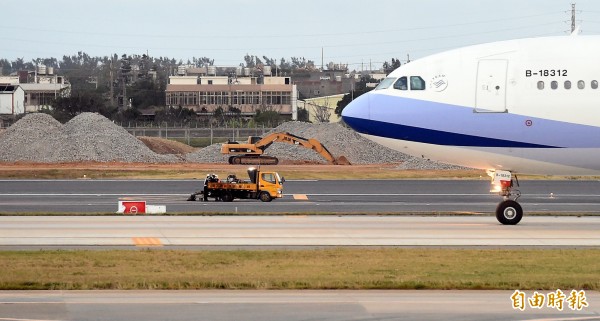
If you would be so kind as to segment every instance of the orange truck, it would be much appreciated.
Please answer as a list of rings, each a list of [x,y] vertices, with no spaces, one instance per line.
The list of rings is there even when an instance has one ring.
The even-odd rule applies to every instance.
[[[276,198],[281,198],[283,195],[283,184],[286,180],[276,172],[266,171],[261,171],[255,168],[249,168],[248,171],[249,180],[242,180],[231,174],[224,180],[220,180],[216,174],[208,174],[204,182],[204,186],[203,190],[191,194],[187,201],[195,201],[198,196],[201,196],[204,201],[208,201],[210,197],[217,201],[230,202],[236,199],[258,199],[264,202],[269,202]]]

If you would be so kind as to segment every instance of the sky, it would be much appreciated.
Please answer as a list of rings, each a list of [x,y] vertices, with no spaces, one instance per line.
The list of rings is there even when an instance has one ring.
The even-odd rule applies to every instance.
[[[238,66],[246,54],[290,61],[290,57],[303,57],[320,65],[321,61],[348,64],[351,70],[378,68],[384,61],[414,59],[457,47],[500,40],[568,34],[571,26],[571,1],[557,0],[337,0],[172,0],[168,1],[160,0],[21,0],[1,2],[0,8],[0,57],[12,61],[18,58],[28,60],[53,57],[61,60],[64,55],[76,55],[80,50],[91,56],[130,55],[147,53],[153,57],[167,57],[186,62],[194,57],[209,57],[218,66]],[[576,19],[583,35],[600,34],[600,0],[577,0],[576,5]]]

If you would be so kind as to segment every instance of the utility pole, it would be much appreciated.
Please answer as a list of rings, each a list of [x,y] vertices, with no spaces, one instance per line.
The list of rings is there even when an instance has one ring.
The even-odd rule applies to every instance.
[[[110,68],[110,98],[111,106],[114,106],[114,81],[113,76],[114,78],[113,71],[113,57],[111,57]]]
[[[322,47],[321,57],[322,59],[321,67],[321,71],[324,71],[324,48]]]
[[[126,110],[127,108],[127,100],[126,83],[126,76],[124,76],[123,79],[123,110]]]
[[[572,7],[571,14],[571,33],[573,33],[575,31],[576,27],[576,13],[575,6],[576,8],[576,3],[572,3],[571,6]]]

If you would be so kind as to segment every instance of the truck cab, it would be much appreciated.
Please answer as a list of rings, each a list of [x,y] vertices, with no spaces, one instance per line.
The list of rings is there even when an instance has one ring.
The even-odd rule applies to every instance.
[[[248,174],[252,183],[257,184],[258,192],[258,198],[262,201],[266,202],[270,201],[274,198],[281,198],[282,196],[283,184],[285,180],[279,176],[278,172],[264,172],[260,171],[255,168],[248,168]]]

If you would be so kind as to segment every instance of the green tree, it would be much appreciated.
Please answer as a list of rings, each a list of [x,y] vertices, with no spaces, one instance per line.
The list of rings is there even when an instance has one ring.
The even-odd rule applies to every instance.
[[[180,106],[176,107],[170,107],[164,110],[157,111],[155,115],[155,122],[159,123],[166,122],[188,122],[196,118],[196,113],[191,109]]]
[[[142,109],[147,108],[151,106],[161,106],[165,104],[165,94],[164,89],[160,88],[158,84],[152,80],[148,79],[142,79],[135,82],[128,90],[129,94],[128,95],[132,100],[132,107],[138,109]]]
[[[222,124],[224,123],[224,111],[222,107],[220,106],[213,111],[213,118],[217,123]]]
[[[257,124],[262,125],[264,125],[268,127],[275,127],[280,121],[280,116],[278,112],[274,111],[265,111],[257,110],[255,117],[254,115],[254,120]]]
[[[22,58],[17,58],[17,60],[13,61],[11,66],[13,71],[17,71],[22,70],[32,69],[33,68],[28,68],[34,66],[30,63],[25,63],[24,59]]]
[[[256,66],[255,63],[255,57],[256,56],[247,54],[244,56],[245,66],[245,67],[252,68]]]
[[[386,61],[385,63],[384,61],[383,67],[385,74],[388,74],[394,70],[400,67],[401,65],[400,59],[391,58],[391,63]]]
[[[11,63],[6,59],[2,59],[4,58],[0,59],[0,76],[4,75],[8,75],[12,72]]]
[[[298,121],[310,122],[309,121],[309,113],[307,109],[300,107],[298,109],[297,117]]]
[[[56,119],[64,123],[79,114],[85,112],[94,112],[99,113],[108,118],[110,118],[115,111],[115,110],[107,106],[103,97],[96,93],[86,91],[73,94],[69,97],[60,97],[54,100],[52,104],[52,110],[48,112]]]
[[[59,63],[60,69],[60,73],[66,77],[70,83],[73,92],[84,90],[88,91],[95,90],[96,86],[97,77],[99,74],[100,69],[98,67],[101,62],[101,58],[97,57],[90,57],[87,53],[79,51],[77,55],[67,56],[63,56],[62,62]]]

